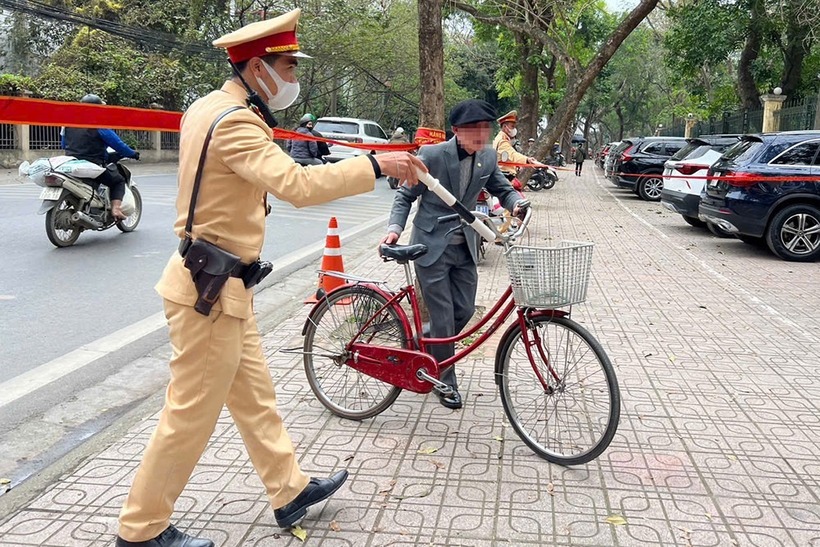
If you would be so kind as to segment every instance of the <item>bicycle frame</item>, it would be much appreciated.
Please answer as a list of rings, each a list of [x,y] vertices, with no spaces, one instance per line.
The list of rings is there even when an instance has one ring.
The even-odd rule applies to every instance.
[[[409,264],[404,264],[407,284],[394,293],[388,292],[371,283],[363,283],[368,287],[378,291],[387,298],[387,302],[374,312],[347,344],[346,348],[349,352],[374,321],[384,310],[393,307],[399,311],[403,329],[415,346],[415,350],[429,356],[428,346],[454,343],[469,338],[495,318],[490,327],[475,340],[449,358],[437,364],[439,373],[442,369],[449,367],[470,354],[484,343],[504,324],[517,308],[512,291],[509,285],[487,314],[476,324],[468,330],[452,337],[443,338],[421,337],[422,327],[421,314]],[[542,362],[546,363],[553,380],[559,382],[560,378],[553,368],[540,339],[529,340],[527,320],[534,315],[567,316],[568,312],[560,310],[542,310],[518,308],[516,321],[508,328],[507,335],[517,326],[520,328],[529,360],[538,379],[545,391],[552,392],[549,382],[535,364],[538,362],[532,352],[535,347]],[[406,298],[409,302],[413,317],[412,324],[400,304]]]

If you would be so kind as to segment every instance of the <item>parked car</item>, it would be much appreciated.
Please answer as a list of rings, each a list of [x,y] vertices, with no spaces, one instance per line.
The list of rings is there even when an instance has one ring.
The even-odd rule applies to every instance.
[[[314,129],[326,137],[336,140],[357,143],[365,143],[384,144],[388,143],[388,139],[383,129],[376,122],[364,119],[337,117],[322,117],[317,120]],[[330,155],[324,158],[332,162],[360,155],[374,152],[364,149],[358,149],[336,144],[329,144]]]
[[[727,150],[709,170],[699,209],[699,219],[715,224],[747,243],[759,244],[764,242],[775,255],[789,261],[814,261],[820,257],[820,137],[820,131],[801,131],[749,135]]]
[[[611,143],[610,148],[604,160],[604,176],[607,178],[612,178],[613,170],[616,158],[620,151],[626,148],[629,144],[622,141],[618,141]]]
[[[664,163],[663,182],[663,188],[661,192],[661,204],[666,208],[681,215],[686,222],[693,226],[704,227],[705,223],[697,218],[701,192],[705,184],[705,177],[708,170],[720,157],[724,150],[738,142],[741,138],[741,134],[723,134],[721,135],[702,135],[696,138],[687,139],[687,144],[668,160]]]
[[[617,145],[618,141],[605,144],[599,151],[596,155],[595,162],[599,167],[603,169],[606,158],[613,146]]]
[[[612,180],[617,186],[631,189],[645,201],[660,201],[663,185],[663,177],[664,163],[686,144],[686,140],[681,137],[636,137],[624,140],[629,145],[620,151],[615,160],[613,170]]]

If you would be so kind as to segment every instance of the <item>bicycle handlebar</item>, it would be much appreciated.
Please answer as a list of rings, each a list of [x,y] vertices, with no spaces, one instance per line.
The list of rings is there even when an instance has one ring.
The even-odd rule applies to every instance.
[[[418,171],[419,180],[447,204],[456,211],[456,215],[448,215],[438,218],[438,222],[444,222],[460,217],[462,221],[471,227],[488,241],[495,241],[499,239],[508,242],[517,239],[521,235],[528,225],[532,215],[532,207],[528,206],[521,224],[515,233],[508,235],[501,234],[492,222],[486,222],[490,219],[489,215],[476,211],[471,212],[461,203],[429,173]]]
[[[494,241],[496,237],[497,232],[480,220],[461,203],[429,173],[418,170],[417,172],[419,180],[423,183],[443,201],[448,205],[455,210],[464,222],[471,227],[483,237],[489,241]]]

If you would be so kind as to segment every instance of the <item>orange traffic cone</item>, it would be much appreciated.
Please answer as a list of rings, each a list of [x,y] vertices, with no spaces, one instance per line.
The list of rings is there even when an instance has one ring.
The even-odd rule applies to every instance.
[[[328,271],[344,272],[344,268],[341,250],[340,239],[338,233],[338,224],[335,217],[331,217],[328,228],[325,247],[321,264],[321,270]],[[319,274],[319,287],[316,294],[305,300],[305,303],[315,303],[327,293],[345,283],[344,279],[339,277]]]

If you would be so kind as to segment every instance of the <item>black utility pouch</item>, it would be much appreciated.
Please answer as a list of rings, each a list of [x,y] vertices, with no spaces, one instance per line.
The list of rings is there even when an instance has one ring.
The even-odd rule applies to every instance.
[[[223,287],[240,261],[239,257],[203,240],[193,240],[188,246],[184,259],[184,265],[191,273],[198,295],[194,308],[198,312],[207,316],[216,302]]]
[[[265,277],[271,273],[272,269],[272,262],[257,260],[248,266],[247,270],[243,276],[243,283],[246,288],[251,288],[261,282]]]

